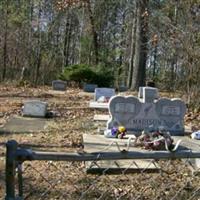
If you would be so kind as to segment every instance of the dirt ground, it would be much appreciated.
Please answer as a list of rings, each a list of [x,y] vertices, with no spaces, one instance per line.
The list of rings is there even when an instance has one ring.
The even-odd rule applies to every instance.
[[[84,167],[84,163],[74,163],[68,164],[63,162],[55,163],[49,162],[42,162],[26,163],[24,172],[25,178],[25,189],[28,199],[118,199],[171,199],[173,196],[173,187],[182,188],[181,183],[190,178],[190,188],[187,190],[183,189],[181,195],[187,195],[183,198],[179,194],[178,199],[188,199],[188,191],[190,195],[199,188],[199,177],[194,176],[189,172],[185,166],[178,161],[174,165],[178,163],[179,167],[175,166],[175,170],[170,173],[166,173],[164,177],[160,174],[161,177],[158,182],[156,175],[152,175],[150,180],[149,175],[140,173],[126,177],[124,174],[119,176],[107,176],[103,177],[95,176],[85,176]],[[48,110],[55,111],[58,116],[54,118],[48,119],[48,129],[37,133],[0,134],[0,199],[4,199],[5,195],[5,143],[9,140],[14,139],[21,145],[28,148],[47,151],[61,151],[74,152],[82,150],[82,137],[83,133],[96,134],[100,124],[94,123],[93,118],[95,114],[105,114],[108,112],[88,108],[89,101],[93,98],[93,94],[84,93],[81,89],[69,88],[66,92],[62,93],[52,92],[50,87],[27,88],[21,87],[16,87],[9,85],[0,85],[0,127],[3,126],[10,117],[16,115],[21,115],[21,108],[25,100],[32,99],[39,99],[48,102]],[[200,117],[199,113],[188,112],[185,119],[186,124],[192,126],[194,130],[200,129]],[[154,187],[151,184],[150,190],[141,187],[142,182],[146,183],[153,178]],[[152,187],[159,188],[159,184],[165,184],[158,194],[157,190]],[[199,195],[197,190],[197,196],[191,199],[198,199]],[[132,196],[137,193],[137,198]],[[179,189],[174,189],[177,193]],[[177,175],[179,169],[180,175]],[[48,179],[45,177],[48,173]],[[127,185],[128,181],[132,183]],[[134,94],[130,92],[126,94]],[[180,168],[184,170],[180,172]],[[111,187],[109,190],[107,186]],[[66,179],[61,178],[66,177]]]

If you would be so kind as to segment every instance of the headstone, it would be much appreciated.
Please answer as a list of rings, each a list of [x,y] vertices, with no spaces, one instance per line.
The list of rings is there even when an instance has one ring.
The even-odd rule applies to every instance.
[[[179,99],[173,99],[171,100],[167,98],[163,98],[159,100],[158,100],[155,105],[156,113],[158,117],[166,129],[172,132],[184,132],[184,118],[186,111],[186,106],[184,102]]]
[[[148,87],[149,86],[145,87],[139,87],[138,98],[140,98],[143,102],[148,103],[150,103],[155,102],[153,101],[159,98],[158,89],[153,87]]]
[[[64,81],[59,80],[55,80],[51,82],[53,83],[52,84],[53,90],[65,91],[66,89],[67,83]]]
[[[120,92],[124,92],[128,90],[128,87],[126,86],[119,86],[118,91]]]
[[[94,92],[95,90],[95,88],[99,87],[95,84],[87,84],[85,83],[83,87],[84,92]]]
[[[158,97],[158,90],[157,88],[149,87],[144,87],[143,90],[143,101],[146,103],[153,103],[155,99],[159,98]]]
[[[153,130],[157,130],[161,126],[162,126],[173,135],[184,135],[184,125],[183,121],[186,110],[185,103],[179,99],[175,99],[169,100],[171,99],[163,98],[159,99],[156,103],[152,102],[142,102],[136,97],[130,96],[126,97],[120,96],[116,96],[112,97],[109,103],[109,110],[111,118],[107,123],[107,129],[110,129],[115,126],[125,126],[128,131],[136,134],[141,133],[141,131],[150,127]]]
[[[48,103],[37,100],[29,100],[31,101],[26,101],[24,104],[24,106],[22,110],[22,114],[23,116],[38,117],[45,117],[47,112],[47,104]]]
[[[94,100],[97,101],[101,98],[102,98],[102,97],[106,99],[107,103],[111,97],[114,96],[115,96],[115,89],[113,88],[96,88],[95,91],[95,95]]]

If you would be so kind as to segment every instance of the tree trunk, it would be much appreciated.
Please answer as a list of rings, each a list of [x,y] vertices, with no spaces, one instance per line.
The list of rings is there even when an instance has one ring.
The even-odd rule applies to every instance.
[[[147,8],[148,4],[148,0],[143,0],[145,1],[139,1],[135,4],[137,4],[137,14],[136,33],[135,49],[134,62],[134,67],[132,79],[131,90],[135,90],[139,88],[140,86],[144,86],[145,85],[146,71],[147,50],[147,44],[148,38],[147,40],[148,26],[148,20],[147,22],[148,15]]]
[[[87,8],[89,13],[89,17],[92,31],[93,39],[94,50],[95,56],[95,64],[97,65],[99,62],[99,56],[98,47],[99,49],[98,41],[98,37],[97,33],[95,29],[95,24],[93,15],[91,7],[90,1],[88,0],[87,4]]]
[[[69,54],[70,44],[72,29],[72,23],[71,16],[69,15],[67,15],[66,23],[65,27],[65,31],[64,46],[63,52],[64,58],[64,66],[63,68],[69,65]]]
[[[137,14],[137,10],[136,7],[135,7],[133,19],[132,25],[131,38],[131,49],[129,63],[128,74],[127,85],[129,89],[131,86],[132,81],[133,77],[134,62],[135,48],[135,40],[136,30],[137,16],[136,18]]]
[[[41,59],[41,35],[40,24],[41,14],[42,10],[41,12],[41,6],[39,2],[38,19],[38,25],[37,29],[39,36],[38,35],[37,49],[36,66],[35,81],[35,87],[38,83],[38,81],[40,73]]]
[[[7,55],[8,57],[7,52],[7,45],[8,29],[8,0],[6,0],[6,4],[5,19],[5,27],[4,38],[3,53],[3,65],[2,80],[4,81],[6,77],[7,65]]]

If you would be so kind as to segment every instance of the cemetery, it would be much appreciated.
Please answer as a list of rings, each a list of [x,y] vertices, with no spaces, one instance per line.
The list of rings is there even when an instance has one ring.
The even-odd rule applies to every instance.
[[[174,0],[36,0],[13,1],[5,0],[0,2],[0,138],[0,200],[200,200],[200,59],[200,11],[199,0],[182,1]]]
[[[30,148],[36,152],[32,155],[29,151],[30,156],[34,159],[43,160],[44,155],[54,160],[63,159],[62,163],[55,164],[61,171],[69,153],[75,159],[86,159],[75,157],[80,155],[72,152],[85,152],[89,155],[97,156],[107,154],[112,157],[108,159],[96,161],[95,157],[88,158],[84,165],[77,168],[83,170],[81,176],[94,175],[105,173],[109,174],[110,181],[114,178],[115,174],[128,173],[134,177],[143,171],[154,176],[159,173],[164,167],[161,162],[155,162],[155,158],[166,157],[165,152],[169,152],[170,157],[170,151],[164,147],[161,152],[156,152],[143,146],[142,141],[139,146],[134,142],[142,135],[144,130],[149,133],[158,131],[161,126],[163,130],[170,132],[175,150],[173,154],[180,158],[187,158],[188,148],[197,153],[200,150],[199,145],[199,141],[191,138],[190,135],[192,130],[188,130],[187,124],[191,126],[192,121],[187,122],[187,110],[184,101],[176,96],[172,98],[168,98],[164,96],[156,89],[149,87],[142,87],[142,97],[139,93],[122,93],[113,95],[109,98],[107,110],[91,109],[88,103],[91,101],[91,96],[83,95],[79,89],[74,89],[70,88],[63,94],[52,94],[48,96],[44,89],[37,90],[36,88],[32,98],[20,97],[20,93],[21,87],[16,89],[20,92],[14,93],[13,90],[4,92],[6,97],[1,97],[2,104],[1,109],[1,113],[8,113],[9,118],[1,117],[1,125],[0,129],[1,137],[1,144],[0,148],[1,162],[0,169],[3,174],[5,163],[4,157],[6,154],[4,145],[11,137],[17,141],[21,147]],[[24,171],[24,175],[29,177],[33,174],[37,175],[37,173],[31,170],[38,169],[45,174],[46,168],[51,168],[53,174],[58,172],[51,163],[51,161],[45,161],[43,168],[38,160],[34,165],[25,161],[23,166],[32,166],[28,171]],[[180,172],[183,173],[194,173],[200,166],[200,159],[196,154],[189,160],[192,164],[193,168],[188,167],[189,172]],[[119,127],[123,125],[126,131],[122,139],[111,134],[112,127]],[[100,127],[95,126],[94,115],[99,115],[105,118],[103,125],[103,132],[100,133],[96,130]],[[123,151],[133,153],[135,158],[133,162],[131,153],[124,161]],[[59,113],[59,115],[48,117],[51,112]],[[184,162],[180,160],[178,166],[183,168]],[[11,102],[8,98],[11,93],[13,96]],[[53,159],[53,152],[59,152]],[[73,171],[76,169],[72,165],[69,169]],[[3,194],[6,188],[2,187],[1,192]],[[27,193],[27,186],[22,187]],[[27,95],[30,91],[27,87],[26,91]],[[70,172],[64,171],[65,176]],[[43,187],[46,187],[45,183],[42,183]],[[58,183],[57,188],[62,187]],[[67,152],[62,155],[61,152]],[[96,181],[91,179],[90,181]]]

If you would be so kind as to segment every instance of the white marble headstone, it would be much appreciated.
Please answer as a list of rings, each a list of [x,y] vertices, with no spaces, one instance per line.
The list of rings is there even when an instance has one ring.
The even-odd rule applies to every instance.
[[[64,81],[59,80],[55,80],[51,82],[53,83],[52,84],[53,90],[65,91],[66,89],[67,83]]]
[[[48,103],[37,100],[29,100],[31,101],[26,101],[24,104],[22,111],[22,115],[24,116],[37,117],[45,117],[47,112],[47,104]]]
[[[119,96],[115,96],[110,99],[109,106],[109,110],[111,117],[107,124],[107,129],[110,129],[115,126],[125,126],[129,132],[138,133],[147,128],[151,127],[152,130],[157,130],[161,125],[164,129],[168,131],[173,135],[184,135],[184,125],[183,121],[186,110],[185,103],[179,99],[175,99],[169,100],[171,99],[163,98],[159,99],[156,103],[152,102],[142,102],[136,97],[131,96],[127,97]]]
[[[95,89],[95,93],[94,100],[97,101],[98,101],[99,98],[103,97],[107,99],[108,100],[113,96],[115,96],[115,89],[113,88],[97,88]]]

